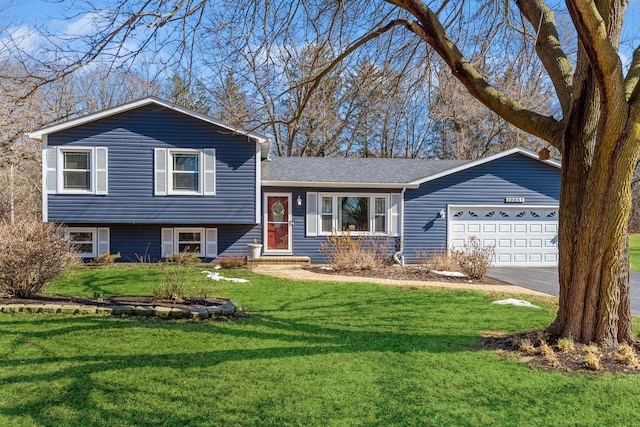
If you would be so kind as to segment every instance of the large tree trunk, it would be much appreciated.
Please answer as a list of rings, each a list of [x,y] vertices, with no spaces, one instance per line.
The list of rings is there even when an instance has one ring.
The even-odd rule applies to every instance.
[[[635,132],[627,128],[627,111],[621,111],[619,117],[608,116],[606,120],[601,117],[595,103],[591,105],[582,105],[575,109],[576,115],[567,130],[564,141],[559,227],[559,273],[560,287],[559,310],[556,319],[548,330],[555,337],[568,337],[583,343],[595,342],[607,345],[633,341],[630,309],[627,225],[631,209],[631,183],[637,158],[636,143],[630,143],[629,138],[635,138]]]

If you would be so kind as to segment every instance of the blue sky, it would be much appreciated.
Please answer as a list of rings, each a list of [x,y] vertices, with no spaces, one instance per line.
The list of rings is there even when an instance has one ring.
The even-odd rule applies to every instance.
[[[72,0],[5,0],[5,5],[0,5],[0,16],[7,19],[10,27],[8,31],[15,31],[25,37],[25,43],[35,42],[37,39],[29,39],[28,30],[37,26],[43,26],[50,32],[56,34],[79,34],[91,30],[85,17],[79,14],[75,7],[76,1]],[[624,63],[631,55],[634,47],[640,45],[640,0],[630,0],[623,30],[623,40],[629,40],[632,44],[622,45],[621,50]],[[99,0],[92,2],[96,5],[112,3],[113,2]]]

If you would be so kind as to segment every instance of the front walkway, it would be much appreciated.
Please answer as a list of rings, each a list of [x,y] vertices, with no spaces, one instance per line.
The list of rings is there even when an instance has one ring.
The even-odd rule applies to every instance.
[[[258,265],[253,268],[253,272],[280,278],[294,280],[337,282],[363,282],[394,286],[428,287],[478,291],[543,296],[550,296],[544,293],[509,284],[499,285],[495,285],[459,282],[457,283],[402,280],[363,277],[345,276],[333,274],[326,274],[316,273],[304,269],[300,266],[294,265]]]

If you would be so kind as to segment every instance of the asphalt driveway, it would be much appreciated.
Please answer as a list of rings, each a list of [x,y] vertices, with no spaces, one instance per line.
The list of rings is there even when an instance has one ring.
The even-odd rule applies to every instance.
[[[545,293],[554,296],[558,296],[559,292],[559,285],[557,268],[553,267],[494,267],[489,271],[488,276],[501,281]],[[630,272],[631,290],[631,310],[633,315],[640,315],[640,272]]]

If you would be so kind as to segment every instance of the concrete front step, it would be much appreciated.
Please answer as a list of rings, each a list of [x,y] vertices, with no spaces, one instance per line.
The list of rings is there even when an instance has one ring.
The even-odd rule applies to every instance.
[[[287,265],[304,265],[312,263],[308,256],[270,256],[266,255],[256,258],[247,258],[249,265],[266,265],[270,264]]]

